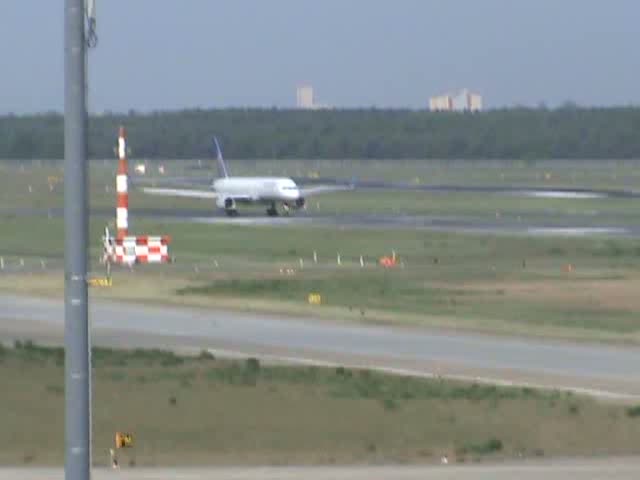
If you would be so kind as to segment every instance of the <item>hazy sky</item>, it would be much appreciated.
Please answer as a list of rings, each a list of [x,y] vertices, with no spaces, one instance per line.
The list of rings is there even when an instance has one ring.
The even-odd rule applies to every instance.
[[[90,55],[91,111],[115,111],[235,106],[294,106],[296,85],[304,81],[313,84],[319,102],[341,107],[364,106],[423,108],[431,95],[468,86],[484,95],[486,106],[536,105],[543,101],[551,107],[568,100],[587,105],[640,104],[639,0],[128,0],[97,0],[99,45]],[[0,113],[63,110],[63,0],[0,0]]]

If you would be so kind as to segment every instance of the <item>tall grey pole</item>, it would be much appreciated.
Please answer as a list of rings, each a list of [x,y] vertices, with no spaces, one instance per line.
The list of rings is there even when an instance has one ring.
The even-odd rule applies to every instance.
[[[87,274],[87,244],[88,230],[87,207],[87,116],[85,91],[86,73],[84,10],[84,0],[65,0],[65,110],[64,133],[65,156],[64,171],[65,274],[65,480],[90,480],[90,379]]]

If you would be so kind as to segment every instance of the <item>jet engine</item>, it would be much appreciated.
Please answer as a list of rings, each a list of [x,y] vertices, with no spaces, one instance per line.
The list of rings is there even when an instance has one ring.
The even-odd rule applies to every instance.
[[[228,215],[232,215],[236,213],[236,203],[234,199],[229,197],[220,197],[216,200],[216,204],[219,208],[223,208]]]

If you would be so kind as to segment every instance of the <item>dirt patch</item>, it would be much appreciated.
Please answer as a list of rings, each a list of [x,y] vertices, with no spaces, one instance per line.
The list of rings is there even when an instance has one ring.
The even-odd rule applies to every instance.
[[[610,310],[640,311],[640,278],[585,280],[573,280],[568,278],[566,279],[535,281],[518,281],[493,283],[489,282],[463,284],[457,287],[476,293],[485,295],[487,299],[493,300],[498,299],[519,300],[531,302],[543,302],[571,306]]]

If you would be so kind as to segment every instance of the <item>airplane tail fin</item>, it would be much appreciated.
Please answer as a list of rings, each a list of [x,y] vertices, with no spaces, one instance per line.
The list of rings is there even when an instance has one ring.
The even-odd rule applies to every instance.
[[[228,177],[229,175],[228,170],[224,161],[217,137],[214,136],[213,139],[214,146],[216,153],[217,161],[218,173],[220,177]]]

